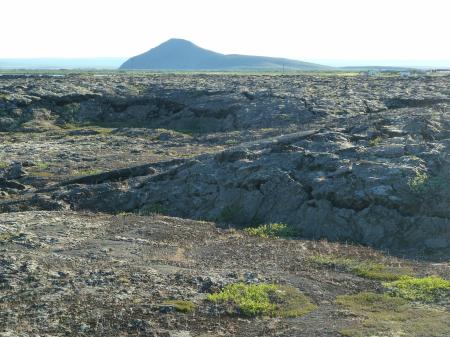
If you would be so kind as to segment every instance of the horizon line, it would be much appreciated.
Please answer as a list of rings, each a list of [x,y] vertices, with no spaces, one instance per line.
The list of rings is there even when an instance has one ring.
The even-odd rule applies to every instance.
[[[109,69],[119,66],[131,57],[124,56],[107,56],[59,57],[0,57],[0,69],[12,69],[16,67],[35,69],[43,69],[63,67],[76,68],[91,68],[96,67],[101,69],[103,61],[111,63],[103,65]],[[291,59],[306,62],[314,63],[335,68],[345,68],[349,67],[358,68],[365,68],[369,67],[382,68],[404,68],[425,69],[450,68],[450,60],[440,59],[429,60],[411,59],[407,60],[397,59],[373,59],[369,60],[361,59],[340,59],[309,58],[305,59]],[[87,64],[69,64],[72,62],[79,62]],[[88,65],[89,62],[94,62],[95,64]],[[58,64],[58,62],[64,62],[64,64]],[[38,64],[31,64],[35,62]]]

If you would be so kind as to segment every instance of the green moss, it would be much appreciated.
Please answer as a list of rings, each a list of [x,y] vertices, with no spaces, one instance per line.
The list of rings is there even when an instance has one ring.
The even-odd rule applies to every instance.
[[[7,232],[4,232],[0,233],[0,243],[3,243],[8,242],[17,237],[17,233]]]
[[[411,177],[408,181],[408,185],[411,190],[415,193],[421,194],[428,193],[433,193],[437,191],[442,188],[445,184],[448,184],[445,178],[441,176],[436,176],[430,177],[427,173],[418,171],[420,172],[416,172],[415,176]]]
[[[415,176],[410,178],[408,181],[408,185],[412,191],[417,192],[421,192],[425,187],[428,180],[429,179],[427,174],[423,172],[417,172]]]
[[[366,292],[353,295],[338,296],[335,302],[361,317],[362,322],[355,326],[341,331],[344,336],[355,337],[380,336],[393,337],[401,336],[416,337],[444,337],[449,331],[450,314],[444,309],[428,307],[416,307],[404,299],[396,297],[392,297],[387,294],[380,294]]]
[[[410,270],[405,268],[389,268],[382,264],[376,263],[361,263],[354,266],[352,270],[358,276],[374,280],[385,281],[389,281],[396,280],[403,276],[405,272],[409,274]]]
[[[209,295],[208,299],[213,302],[232,302],[233,309],[246,316],[267,315],[272,314],[276,309],[276,304],[271,302],[270,299],[271,295],[275,294],[277,289],[276,285],[270,284],[248,285],[241,283],[230,285],[224,288],[222,292],[215,294]]]
[[[3,169],[8,167],[9,165],[9,163],[5,162],[0,162],[0,169]]]
[[[261,225],[257,227],[252,227],[244,229],[245,232],[249,234],[254,236],[258,236],[264,238],[287,238],[296,236],[297,234],[296,230],[289,226],[284,224],[276,223],[267,224]]]
[[[8,101],[11,97],[11,95],[3,93],[0,93],[0,101]]]
[[[380,294],[369,292],[364,292],[354,295],[349,295],[337,296],[336,303],[347,306],[349,308],[359,312],[359,311],[366,310],[372,312],[389,311],[396,312],[400,312],[404,311],[405,307],[408,303],[407,301],[401,298],[397,298],[390,296],[387,294]]]
[[[436,276],[432,276],[423,278],[416,278],[408,276],[404,276],[396,281],[382,284],[388,288],[391,294],[411,301],[434,302],[447,298],[450,298],[450,281],[441,278]]]
[[[48,169],[49,165],[48,163],[44,162],[38,162],[37,164],[36,162],[35,168],[41,170],[43,170]]]
[[[196,307],[194,303],[190,301],[178,300],[171,300],[163,303],[163,305],[168,306],[172,306],[176,311],[184,313],[190,313],[194,311]]]
[[[230,314],[234,314],[246,316],[258,316],[263,315],[267,316],[290,317],[295,317],[303,315],[315,309],[317,307],[310,302],[308,298],[295,288],[287,286],[283,286],[272,284],[250,284],[238,283],[226,286],[220,293],[208,295],[208,300],[225,306]]]
[[[360,260],[330,255],[319,255],[317,256],[313,256],[310,260],[316,264],[328,267],[338,268],[362,277],[374,280],[383,281],[392,281],[397,280],[404,276],[413,273],[409,268],[401,267],[392,267],[371,261],[362,261]]]
[[[369,146],[373,147],[379,145],[382,141],[383,139],[382,138],[378,136],[379,137],[372,138],[374,139],[369,140]]]

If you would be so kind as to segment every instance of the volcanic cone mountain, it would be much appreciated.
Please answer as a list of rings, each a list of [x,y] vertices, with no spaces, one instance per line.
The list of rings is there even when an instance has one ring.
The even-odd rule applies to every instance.
[[[119,68],[124,69],[176,70],[279,70],[283,69],[290,70],[305,70],[307,71],[332,69],[329,67],[312,63],[280,58],[240,55],[226,55],[201,48],[191,42],[181,39],[170,39],[164,43],[140,55],[130,58]]]

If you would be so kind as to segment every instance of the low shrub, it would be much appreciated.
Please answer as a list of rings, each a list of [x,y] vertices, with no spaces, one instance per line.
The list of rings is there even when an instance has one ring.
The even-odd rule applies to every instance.
[[[297,235],[297,231],[293,228],[287,225],[278,223],[267,224],[261,225],[257,227],[252,227],[244,229],[245,232],[249,234],[254,236],[258,236],[264,238],[286,238],[293,237]]]

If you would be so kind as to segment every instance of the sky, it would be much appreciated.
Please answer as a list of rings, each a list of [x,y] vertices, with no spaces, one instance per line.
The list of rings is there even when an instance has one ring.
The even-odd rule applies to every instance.
[[[0,0],[0,29],[1,33],[0,58],[77,58],[130,57],[146,51],[171,38],[184,38],[202,47],[219,52],[284,57],[308,61],[319,61],[333,65],[359,65],[376,63],[422,65],[450,66],[450,0],[406,1],[398,0],[160,0]]]

